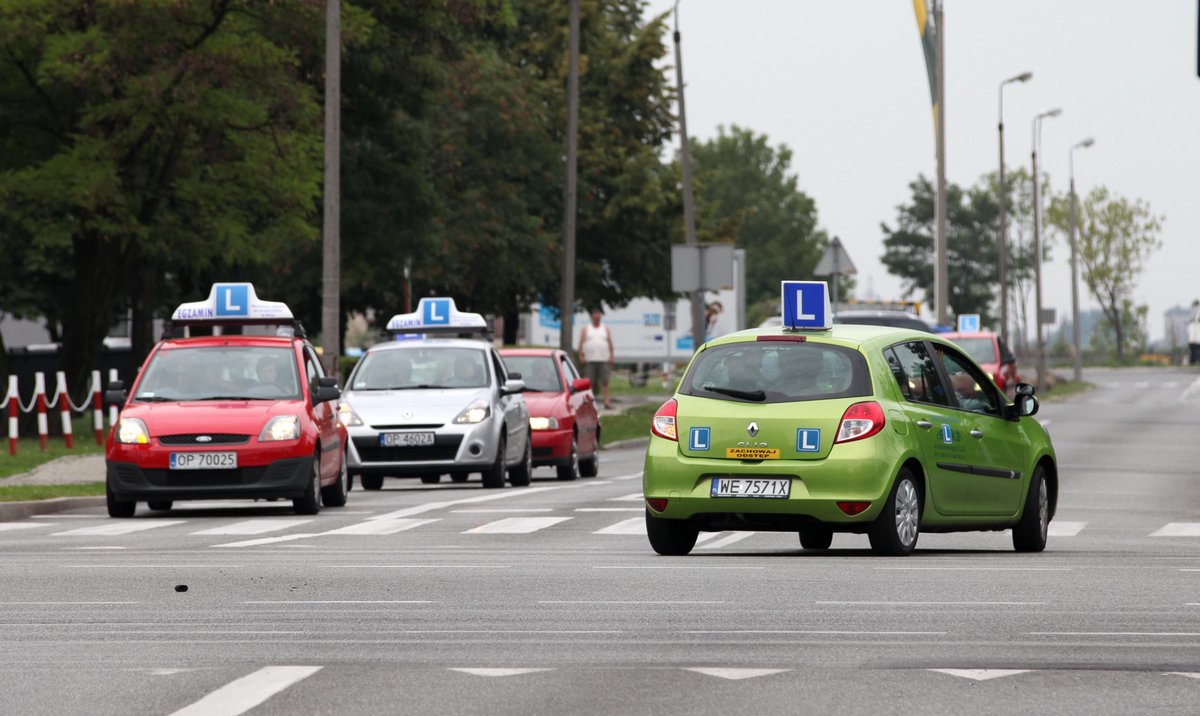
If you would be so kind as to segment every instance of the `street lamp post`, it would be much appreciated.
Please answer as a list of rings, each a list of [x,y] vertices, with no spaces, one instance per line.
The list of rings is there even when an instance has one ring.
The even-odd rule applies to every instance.
[[[999,275],[1001,306],[1000,329],[1001,338],[1008,344],[1009,313],[1008,308],[1008,283],[1007,279],[1008,263],[1007,230],[1007,193],[1005,175],[1004,131],[1003,108],[1003,90],[1006,85],[1015,82],[1026,82],[1033,77],[1031,72],[1024,72],[1000,82],[999,89],[999,119],[998,126],[1000,163],[999,168]]]
[[[692,246],[697,243],[695,228],[694,207],[691,174],[689,140],[687,131],[681,49],[681,34],[679,30],[678,15],[679,0],[675,0],[674,9],[674,28],[673,32],[680,128],[682,182],[682,191],[685,243]],[[698,350],[705,340],[705,312],[703,287],[691,293],[691,311],[693,350]],[[703,281],[703,263],[701,262],[701,278]]]
[[[1074,354],[1073,367],[1073,379],[1078,382],[1082,380],[1081,339],[1081,330],[1079,320],[1079,303],[1076,230],[1077,232],[1076,195],[1073,168],[1073,154],[1076,149],[1091,147],[1094,143],[1094,139],[1089,137],[1072,146],[1069,152],[1070,233],[1072,296],[1072,321]]]
[[[1038,388],[1045,389],[1046,383],[1046,363],[1043,324],[1042,323],[1043,301],[1042,278],[1042,252],[1040,228],[1041,215],[1038,168],[1037,160],[1040,141],[1042,119],[1049,117],[1058,117],[1062,109],[1056,108],[1039,114],[1033,119],[1032,146],[1032,158],[1034,227],[1034,253],[1036,308],[1035,316],[1037,347],[1037,362]]]

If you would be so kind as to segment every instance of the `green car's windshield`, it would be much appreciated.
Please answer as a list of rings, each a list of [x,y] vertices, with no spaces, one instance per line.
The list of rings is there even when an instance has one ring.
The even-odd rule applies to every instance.
[[[742,402],[779,403],[870,395],[871,391],[870,374],[864,357],[856,351],[839,346],[809,342],[775,341],[755,341],[719,345],[703,351],[696,359],[680,387],[681,394]]]
[[[291,348],[255,346],[228,345],[216,347],[180,347],[158,351],[148,365],[134,395],[134,401],[159,402],[206,400],[297,400],[302,397],[295,354]]]
[[[350,384],[352,390],[399,390],[477,388],[489,385],[486,351],[474,348],[449,346],[416,346],[402,348],[370,351],[362,358],[351,377]]]
[[[983,337],[979,338],[959,338],[953,339],[953,343],[963,350],[977,363],[996,363],[997,359],[993,339],[989,337]]]

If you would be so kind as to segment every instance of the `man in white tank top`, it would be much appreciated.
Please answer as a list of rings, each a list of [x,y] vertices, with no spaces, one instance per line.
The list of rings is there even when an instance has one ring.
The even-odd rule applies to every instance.
[[[611,399],[609,391],[609,377],[615,354],[609,327],[601,323],[602,313],[598,307],[591,311],[591,324],[582,328],[578,353],[584,369],[584,376],[591,381],[593,388],[600,386],[603,390],[605,408],[611,408]]]

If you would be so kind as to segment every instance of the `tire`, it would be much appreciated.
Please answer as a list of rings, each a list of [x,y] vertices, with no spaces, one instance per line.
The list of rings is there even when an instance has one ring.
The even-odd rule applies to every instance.
[[[147,502],[148,508],[155,511],[166,511],[172,509],[173,501],[169,500],[153,500]]]
[[[425,474],[420,476],[420,479],[423,484],[437,484],[441,481],[441,474]]]
[[[575,480],[578,476],[578,466],[577,462],[578,450],[578,437],[573,435],[570,451],[568,464],[556,466],[557,480],[570,481]]]
[[[349,488],[350,477],[349,477],[346,457],[343,452],[338,479],[334,484],[321,489],[321,500],[324,505],[330,507],[341,507],[346,504]]]
[[[913,552],[918,539],[921,508],[920,494],[915,479],[910,471],[906,468],[900,471],[896,479],[882,511],[867,531],[872,549],[878,556],[907,556]]]
[[[681,556],[689,554],[697,541],[699,530],[690,526],[686,521],[665,519],[654,517],[647,508],[646,513],[646,523],[647,535],[651,546],[657,554],[668,556]]]
[[[833,536],[833,532],[828,529],[820,527],[815,527],[799,531],[799,539],[802,547],[806,550],[821,551],[828,550],[831,544]]]
[[[514,486],[529,486],[532,476],[532,453],[531,438],[527,433],[526,442],[523,461],[508,471],[508,478],[510,483]]]
[[[598,427],[595,436],[593,453],[588,457],[579,460],[579,474],[586,479],[598,476],[600,452],[600,431]]]
[[[464,483],[468,481],[469,477],[469,473],[465,472],[457,471],[459,472],[451,472],[450,477],[451,481],[457,483]]]
[[[505,462],[506,442],[503,436],[498,441],[497,455],[492,465],[491,465],[482,472],[482,479],[483,487],[489,489],[496,489],[504,487],[505,474]]]
[[[293,509],[296,514],[305,515],[316,515],[320,510],[321,504],[320,469],[319,457],[313,457],[312,477],[302,497],[293,499]]]
[[[129,518],[134,516],[136,510],[137,502],[121,500],[113,493],[110,486],[106,485],[106,501],[108,513],[111,518]]]
[[[1019,552],[1042,552],[1046,547],[1050,519],[1048,490],[1043,467],[1039,464],[1033,471],[1023,512],[1018,523],[1012,528],[1012,538],[1014,549]]]
[[[377,491],[382,488],[384,477],[381,475],[364,474],[359,476],[359,480],[363,489],[370,491]]]

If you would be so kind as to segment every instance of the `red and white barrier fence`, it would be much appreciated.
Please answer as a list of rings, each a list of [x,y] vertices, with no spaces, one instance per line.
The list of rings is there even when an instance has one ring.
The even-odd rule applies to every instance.
[[[74,447],[72,416],[76,413],[82,414],[91,406],[96,443],[101,446],[104,441],[103,406],[100,378],[101,372],[92,370],[90,383],[83,400],[78,406],[71,400],[66,384],[65,374],[61,371],[56,372],[53,398],[47,401],[45,375],[41,372],[34,373],[34,391],[27,406],[21,402],[17,375],[10,375],[6,394],[0,405],[0,413],[7,407],[9,455],[17,455],[19,432],[19,414],[36,412],[36,423],[40,449],[44,451],[49,447],[48,411],[58,408],[65,445],[69,449]],[[114,405],[109,412],[109,426],[116,424],[118,409]],[[117,372],[114,368],[109,374],[110,381],[117,380]]]

